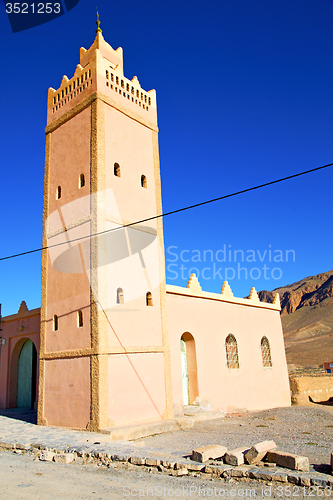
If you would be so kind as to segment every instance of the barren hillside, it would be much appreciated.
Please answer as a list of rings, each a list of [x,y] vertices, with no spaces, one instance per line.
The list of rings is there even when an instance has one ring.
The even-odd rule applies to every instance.
[[[264,291],[259,292],[260,300],[273,301],[273,293],[279,292],[281,303],[281,312],[288,365],[293,365],[302,367],[313,366],[319,366],[326,361],[333,361],[333,269],[332,271],[309,277],[290,285],[276,289],[272,292]]]

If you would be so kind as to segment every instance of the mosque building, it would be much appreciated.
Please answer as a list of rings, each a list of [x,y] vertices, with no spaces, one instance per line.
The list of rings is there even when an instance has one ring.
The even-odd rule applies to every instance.
[[[213,410],[249,409],[257,410],[290,405],[290,394],[278,294],[272,303],[261,302],[253,287],[248,298],[235,298],[228,283],[224,281],[220,294],[203,291],[196,276],[192,274],[186,288],[166,284],[162,217],[155,217],[162,213],[156,98],[156,90],[144,91],[136,76],[130,80],[123,75],[123,53],[121,48],[114,50],[104,39],[98,23],[95,41],[89,49],[80,48],[80,60],[71,79],[64,76],[58,89],[49,88],[47,112],[43,224],[42,285],[41,309],[29,310],[23,301],[17,314],[2,318],[0,366],[0,404],[1,408],[30,407],[37,409],[38,424],[68,427],[95,431],[119,426],[170,419],[184,413],[184,406],[196,405]]]

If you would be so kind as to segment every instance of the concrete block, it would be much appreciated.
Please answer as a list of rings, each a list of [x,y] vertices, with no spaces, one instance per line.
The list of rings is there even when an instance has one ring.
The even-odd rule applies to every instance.
[[[205,470],[206,474],[216,474],[220,476],[227,470],[228,470],[227,467],[230,469],[232,469],[232,467],[224,465],[220,465],[208,464],[210,465],[206,465]]]
[[[255,471],[254,474],[255,479],[260,479],[266,481],[272,481],[272,473],[268,471],[264,471],[259,469],[260,470]]]
[[[130,459],[130,463],[134,465],[145,465],[145,458],[140,457],[136,456],[132,456]]]
[[[191,461],[193,460],[188,460],[187,469],[190,471],[195,471],[202,472],[205,468],[205,464],[199,462]]]
[[[15,446],[16,449],[19,450],[29,450],[30,448],[30,444],[27,443],[27,444],[16,443]]]
[[[131,455],[129,454],[117,453],[112,455],[112,461],[126,462],[130,459]]]
[[[236,467],[231,470],[231,477],[241,478],[242,477],[247,477],[247,472],[249,471],[241,467]]]
[[[175,469],[176,463],[176,461],[172,459],[167,459],[169,460],[163,460],[162,464],[165,468],[170,469]]]
[[[309,487],[311,484],[311,475],[301,474],[300,476],[300,480],[299,484],[302,486],[304,486]]]
[[[181,476],[188,475],[188,470],[184,468],[180,468],[182,469],[172,470],[170,471],[169,475],[176,476]]]
[[[237,466],[244,464],[244,455],[248,450],[249,452],[249,448],[248,446],[246,447],[239,448],[226,452],[226,453],[224,457],[224,462],[230,465]]]
[[[74,461],[75,457],[76,456],[72,453],[64,453],[60,454],[55,454],[52,461],[60,463],[64,463],[68,464]]]
[[[309,470],[309,459],[306,457],[300,456],[285,452],[277,451],[271,451],[267,453],[267,461],[276,463],[279,466],[285,467],[294,470],[298,470],[306,472],[310,471]]]
[[[277,448],[277,447],[274,441],[265,441],[256,444],[245,453],[245,458],[248,463],[251,464],[261,461],[269,451],[274,450]]]
[[[161,460],[154,458],[146,458],[145,461],[145,465],[150,466],[157,466],[161,464]]]
[[[272,481],[284,482],[288,482],[288,475],[286,472],[276,471],[272,473]]]
[[[227,452],[227,448],[221,445],[210,445],[212,446],[203,447],[192,451],[192,460],[200,462],[205,462],[209,460],[210,459],[215,459],[222,458],[225,454]]]
[[[13,443],[1,442],[0,443],[0,448],[13,449],[15,448],[15,445]]]
[[[311,479],[311,485],[316,486],[318,486],[324,488],[327,486],[330,486],[330,482],[328,480],[324,475],[320,475],[318,474],[317,476],[313,475],[313,477]]]
[[[44,461],[52,461],[54,456],[55,456],[55,453],[49,451],[43,450],[40,453],[39,460]]]
[[[296,473],[288,472],[288,482],[293,483],[291,484],[296,484],[296,485],[300,483],[300,479],[301,475],[300,473]]]

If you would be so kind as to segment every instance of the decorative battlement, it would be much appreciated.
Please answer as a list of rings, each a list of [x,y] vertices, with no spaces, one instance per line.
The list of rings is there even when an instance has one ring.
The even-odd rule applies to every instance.
[[[60,88],[56,90],[52,88],[49,88],[48,99],[48,107],[52,107],[52,113],[56,112],[56,111],[64,106],[68,102],[78,95],[90,85],[92,85],[92,70],[90,67],[84,68],[79,64],[77,66],[73,77],[69,80],[66,75],[63,76]]]
[[[168,294],[185,295],[195,297],[221,301],[243,305],[276,310],[280,311],[280,302],[278,292],[274,296],[273,303],[261,302],[254,287],[252,287],[248,298],[239,298],[234,296],[228,281],[224,281],[222,287],[221,294],[203,291],[196,275],[193,273],[190,277],[186,288],[173,285],[166,285],[166,290]]]
[[[131,111],[154,123],[156,122],[156,90],[145,91],[141,86],[136,75],[130,80],[123,76],[123,52],[120,46],[116,51],[104,40],[102,33],[98,31],[94,42],[88,50],[81,47],[80,52],[80,62],[77,66],[74,74],[71,79],[64,75],[59,89],[49,88],[48,97],[48,125],[97,90],[105,95],[122,109],[126,107]]]

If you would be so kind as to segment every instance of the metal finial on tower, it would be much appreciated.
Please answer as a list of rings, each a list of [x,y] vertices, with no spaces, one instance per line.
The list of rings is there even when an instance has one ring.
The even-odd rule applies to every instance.
[[[100,23],[98,9],[97,12],[97,17],[96,24],[97,24],[96,35],[98,32],[102,33],[102,31],[100,27]]]

